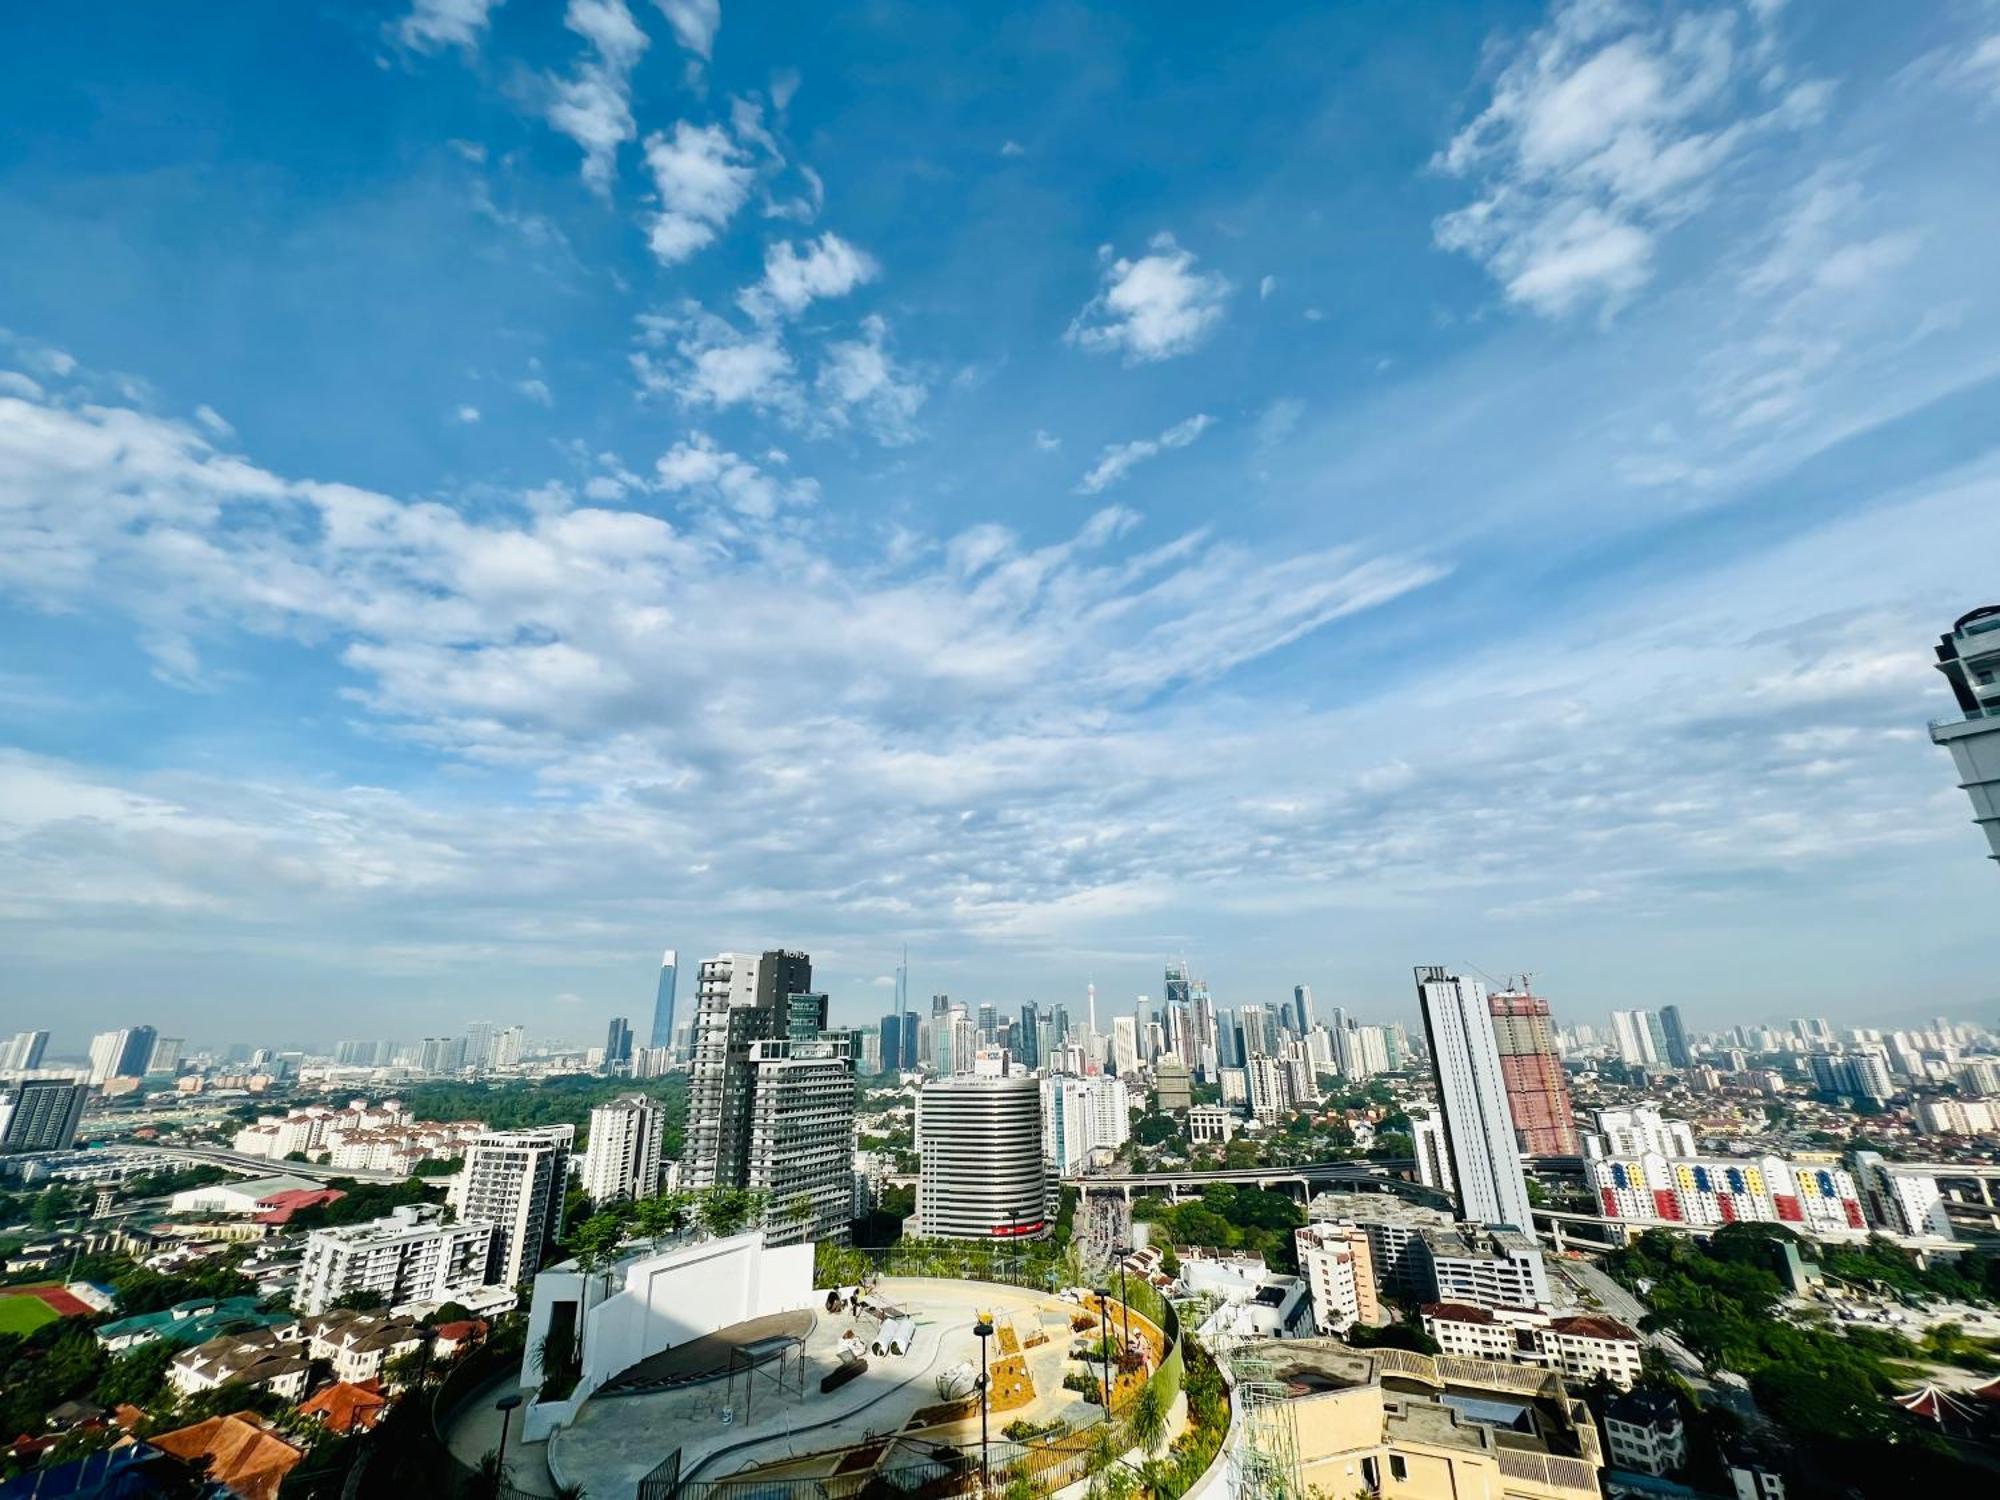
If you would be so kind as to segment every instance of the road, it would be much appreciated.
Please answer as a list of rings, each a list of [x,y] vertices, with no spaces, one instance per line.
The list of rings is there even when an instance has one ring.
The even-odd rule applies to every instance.
[[[394,1183],[406,1180],[398,1174],[355,1169],[339,1169],[319,1164],[270,1159],[245,1155],[224,1148],[168,1146],[149,1143],[142,1146],[108,1146],[102,1149],[111,1153],[144,1153],[170,1156],[195,1162],[220,1166],[254,1176],[283,1174],[323,1183],[337,1177],[347,1177],[363,1182]]]
[[[1549,1262],[1563,1278],[1569,1281],[1586,1301],[1592,1301],[1607,1314],[1637,1331],[1649,1309],[1634,1295],[1591,1261],[1556,1258]],[[1669,1333],[1660,1332],[1641,1332],[1645,1342],[1660,1351],[1681,1376],[1706,1396],[1708,1384],[1701,1362],[1687,1347]]]

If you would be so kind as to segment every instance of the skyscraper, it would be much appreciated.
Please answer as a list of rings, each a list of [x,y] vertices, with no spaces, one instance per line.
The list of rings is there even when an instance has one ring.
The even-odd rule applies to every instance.
[[[649,1197],[658,1191],[662,1167],[662,1143],[665,1115],[659,1100],[637,1094],[622,1097],[591,1109],[581,1184],[593,1203],[600,1206],[621,1200]]]
[[[687,1186],[752,1188],[767,1194],[763,1229],[776,1244],[809,1239],[845,1240],[852,1207],[854,1068],[850,1038],[821,1037],[827,1014],[826,996],[811,990],[811,959],[801,952],[767,951],[760,955],[724,954],[702,963],[698,971],[695,1051],[690,1086],[688,1140],[684,1163]]]
[[[1311,1032],[1316,1024],[1313,1008],[1313,998],[1309,984],[1295,985],[1293,1002],[1298,1033],[1303,1036]]]
[[[90,1083],[100,1085],[113,1078],[138,1078],[144,1076],[158,1034],[152,1026],[139,1026],[96,1034],[90,1045]]]
[[[655,1048],[672,1047],[674,1039],[675,1005],[677,978],[677,950],[670,948],[664,952],[656,988],[656,994],[648,1045]]]
[[[132,1027],[126,1034],[126,1041],[114,1077],[143,1077],[147,1072],[158,1038],[157,1029],[149,1025]]]
[[[10,1039],[0,1045],[0,1072],[31,1071],[40,1066],[49,1035],[46,1030],[16,1032]]]
[[[882,1017],[879,1024],[880,1038],[880,1066],[884,1073],[897,1073],[903,1066],[901,1049],[902,1017],[897,1013],[892,1012]]]
[[[1193,1055],[1188,1059],[1202,1083],[1213,1082],[1215,1073],[1220,1065],[1218,1027],[1215,1009],[1206,982],[1192,980],[1189,985],[1190,1024]]]
[[[1666,1005],[1659,1013],[1660,1030],[1665,1042],[1665,1061],[1671,1066],[1684,1069],[1693,1066],[1693,1057],[1687,1039],[1678,1005]]]
[[[1937,667],[1946,677],[1963,719],[1934,721],[1930,731],[1934,743],[1949,748],[1962,786],[1972,803],[1975,823],[1985,831],[1993,859],[2000,860],[2000,604],[1974,609],[1957,619],[1936,647]]]
[[[1047,1184],[1042,1133],[1042,1089],[1035,1075],[1021,1073],[995,1077],[970,1075],[928,1079],[919,1095],[915,1133],[920,1169],[916,1201],[917,1233],[928,1238],[1039,1238],[1046,1235]]]
[[[489,1131],[475,1138],[466,1150],[464,1167],[451,1190],[450,1202],[461,1221],[488,1221],[498,1226],[489,1282],[513,1287],[540,1268],[544,1248],[560,1236],[568,1159],[574,1142],[575,1126],[565,1124],[510,1131]]]
[[[1655,1019],[1646,1011],[1612,1011],[1611,1016],[1615,1043],[1622,1061],[1629,1066],[1657,1066],[1661,1060],[1654,1038]]]
[[[902,1016],[902,1033],[901,1052],[902,1066],[905,1071],[915,1071],[919,1062],[918,1052],[920,1019],[916,1014],[905,1009]]]
[[[1581,1153],[1567,1078],[1560,1062],[1548,1002],[1530,993],[1525,977],[1514,987],[1488,995],[1488,1004],[1517,1143],[1523,1152],[1532,1155],[1575,1156]]]
[[[632,1057],[633,1035],[628,1019],[622,1017],[613,1017],[609,1024],[604,1053],[603,1068],[606,1073],[615,1073],[629,1066]]]
[[[1016,1030],[1014,1052],[1023,1067],[1031,1071],[1041,1067],[1039,1047],[1039,1008],[1034,1002],[1021,1004],[1019,1015],[1019,1024]]]
[[[1487,995],[1480,982],[1461,978],[1438,966],[1419,966],[1415,976],[1449,1148],[1461,1218],[1533,1232],[1530,1206]]]

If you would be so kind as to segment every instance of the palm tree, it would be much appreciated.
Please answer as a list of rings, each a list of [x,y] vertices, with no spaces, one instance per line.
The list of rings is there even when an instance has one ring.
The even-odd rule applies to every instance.
[[[1167,1411],[1156,1382],[1148,1381],[1139,1391],[1128,1412],[1128,1420],[1131,1434],[1137,1446],[1149,1457],[1157,1453],[1166,1435]]]

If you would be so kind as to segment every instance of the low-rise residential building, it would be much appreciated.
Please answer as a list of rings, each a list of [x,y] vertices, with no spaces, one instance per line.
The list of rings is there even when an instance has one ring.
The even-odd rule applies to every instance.
[[[447,1222],[441,1205],[415,1204],[396,1207],[388,1216],[364,1223],[314,1230],[307,1237],[294,1300],[300,1312],[317,1315],[354,1293],[379,1295],[386,1307],[410,1304],[436,1305],[487,1283],[491,1262],[496,1226],[486,1221]]]
[[[112,1354],[124,1353],[160,1338],[182,1347],[193,1347],[221,1334],[292,1325],[296,1321],[292,1314],[262,1311],[255,1297],[189,1299],[161,1311],[131,1316],[99,1325],[94,1335],[101,1346]]]
[[[1571,1396],[1554,1373],[1471,1359],[1437,1359],[1393,1349],[1358,1350],[1331,1339],[1309,1338],[1285,1343],[1252,1344],[1246,1352],[1273,1363],[1276,1383],[1292,1393],[1287,1404],[1296,1440],[1297,1480],[1304,1493],[1420,1497],[1508,1496],[1510,1500],[1595,1500],[1599,1495],[1600,1452],[1597,1431],[1583,1402]]]
[[[257,1413],[245,1411],[218,1416],[149,1439],[150,1446],[192,1465],[199,1465],[203,1478],[241,1500],[276,1500],[287,1474],[304,1458],[303,1450],[288,1441]]]
[[[1687,1457],[1685,1429],[1677,1401],[1665,1391],[1641,1389],[1622,1392],[1606,1403],[1603,1424],[1606,1441],[1605,1452],[1612,1468],[1661,1477],[1683,1468]]]
[[[1782,1467],[1776,1455],[1760,1447],[1741,1442],[1725,1444],[1723,1455],[1724,1467],[1737,1500],[1786,1500],[1787,1490]]]
[[[355,1385],[378,1381],[393,1389],[395,1385],[387,1367],[398,1358],[423,1350],[429,1339],[422,1325],[413,1319],[385,1313],[338,1310],[303,1320],[303,1329],[311,1358],[330,1362],[335,1378]]]
[[[1245,1292],[1224,1298],[1205,1318],[1199,1330],[1205,1344],[1226,1343],[1249,1339],[1285,1339],[1302,1337],[1313,1331],[1314,1304],[1302,1277],[1269,1274]]]
[[[187,1396],[232,1383],[269,1391],[292,1403],[303,1399],[310,1377],[311,1359],[298,1336],[296,1324],[222,1334],[176,1355],[166,1369],[167,1384],[179,1395]]]
[[[1601,1377],[1624,1390],[1633,1386],[1642,1370],[1642,1343],[1636,1332],[1607,1316],[1588,1314],[1557,1316],[1540,1309],[1441,1302],[1426,1304],[1422,1310],[1423,1326],[1445,1355],[1493,1360],[1554,1370],[1573,1382],[1585,1383]]]
[[[1367,1231],[1359,1226],[1327,1223],[1312,1223],[1295,1230],[1295,1248],[1301,1272],[1311,1292],[1316,1327],[1320,1333],[1343,1332],[1357,1324],[1379,1326],[1384,1320],[1373,1265],[1373,1258]]]
[[[1461,1224],[1448,1231],[1435,1231],[1424,1236],[1424,1245],[1430,1264],[1430,1282],[1434,1299],[1493,1307],[1547,1307],[1551,1300],[1542,1253],[1531,1237],[1513,1230]]]
[[[1188,1132],[1192,1144],[1225,1144],[1233,1138],[1240,1123],[1235,1112],[1220,1105],[1192,1105],[1188,1111]]]
[[[299,1415],[316,1419],[332,1434],[341,1435],[372,1429],[389,1407],[389,1397],[373,1383],[364,1385],[338,1381],[315,1393],[297,1408]]]

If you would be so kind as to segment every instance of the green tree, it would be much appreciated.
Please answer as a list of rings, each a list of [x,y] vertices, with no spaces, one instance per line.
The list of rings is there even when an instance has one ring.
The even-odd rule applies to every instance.
[[[125,1403],[145,1409],[158,1398],[164,1389],[166,1371],[178,1349],[167,1340],[156,1339],[118,1356],[103,1371],[93,1393],[93,1400],[109,1409]]]
[[[756,1190],[729,1188],[711,1188],[701,1194],[696,1210],[700,1223],[710,1234],[720,1237],[739,1233],[757,1219],[763,1209],[766,1195]]]

